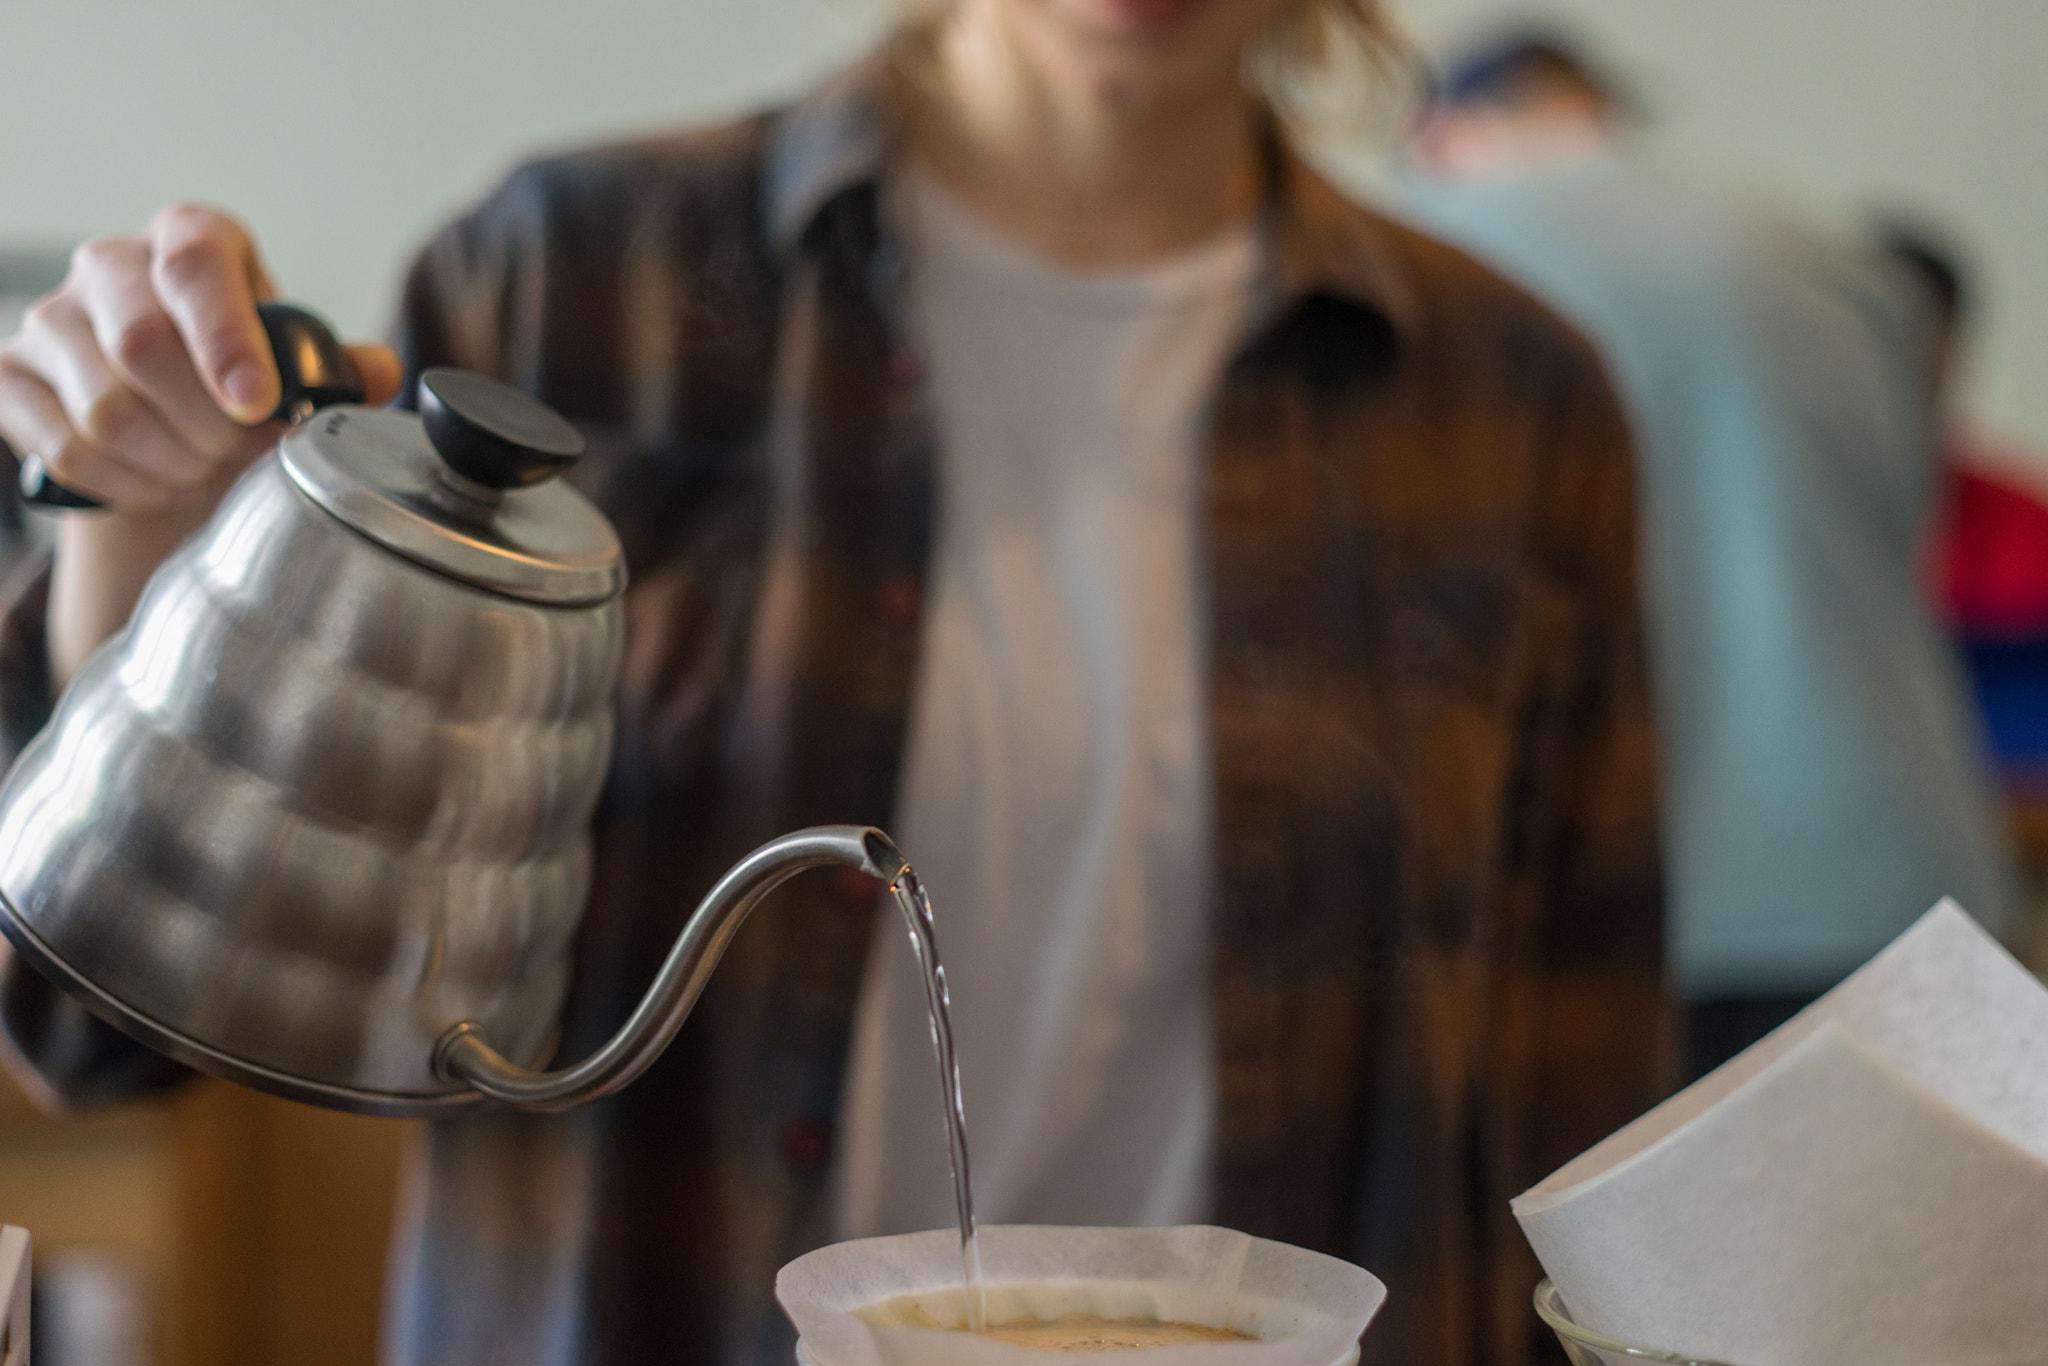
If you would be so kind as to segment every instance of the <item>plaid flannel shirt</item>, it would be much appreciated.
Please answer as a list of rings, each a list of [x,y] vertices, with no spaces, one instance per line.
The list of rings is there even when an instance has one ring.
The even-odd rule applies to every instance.
[[[1346,203],[1273,137],[1262,229],[1266,263],[1255,327],[1224,373],[1208,414],[1203,535],[1215,821],[1211,938],[1220,1105],[1215,1180],[1217,1222],[1354,1259],[1390,1285],[1365,1361],[1511,1366],[1531,1353],[1533,1261],[1506,1208],[1510,1196],[1659,1098],[1664,1044],[1652,750],[1636,597],[1633,493],[1625,424],[1587,345],[1536,303],[1459,254]],[[572,476],[619,526],[632,572],[616,757],[597,820],[595,875],[564,1024],[563,1059],[582,1056],[623,1020],[702,891],[755,842],[813,823],[891,821],[938,502],[923,369],[900,319],[902,265],[878,189],[898,152],[886,55],[828,83],[792,108],[708,131],[586,151],[530,164],[428,246],[407,281],[398,340],[409,369],[452,363],[508,379],[576,420],[593,450]],[[790,884],[750,919],[667,1056],[619,1097],[561,1116],[479,1112],[428,1126],[401,1242],[387,1355],[420,1366],[787,1364],[791,1337],[770,1297],[777,1266],[825,1240],[832,1131],[877,887],[820,873]],[[16,744],[45,716],[39,580],[20,591],[0,633],[0,711]],[[118,1068],[118,1049],[37,1052],[56,1003],[16,975],[5,1005],[17,1041],[74,1092]]]

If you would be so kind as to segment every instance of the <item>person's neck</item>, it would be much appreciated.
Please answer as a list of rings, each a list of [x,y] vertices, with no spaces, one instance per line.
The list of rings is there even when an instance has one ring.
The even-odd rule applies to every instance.
[[[1259,196],[1260,156],[1251,102],[1234,78],[1205,89],[1148,99],[1060,82],[968,5],[940,32],[936,66],[912,126],[911,151],[921,170],[995,229],[1061,263],[1086,266],[1142,263],[1209,239],[1249,216]]]

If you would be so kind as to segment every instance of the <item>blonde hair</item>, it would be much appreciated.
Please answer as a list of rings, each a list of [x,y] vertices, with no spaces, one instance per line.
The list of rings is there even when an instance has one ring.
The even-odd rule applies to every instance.
[[[1245,55],[1245,83],[1287,122],[1305,133],[1377,125],[1406,111],[1426,85],[1423,64],[1381,0],[1291,0],[1254,41]]]

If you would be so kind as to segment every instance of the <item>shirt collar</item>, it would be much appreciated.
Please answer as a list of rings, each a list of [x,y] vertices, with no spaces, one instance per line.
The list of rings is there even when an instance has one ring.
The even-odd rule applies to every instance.
[[[1263,137],[1269,171],[1265,230],[1271,251],[1274,314],[1314,294],[1332,295],[1381,314],[1398,333],[1419,316],[1415,286],[1393,247],[1390,227],[1337,192],[1291,149],[1276,124],[1268,122]],[[891,95],[896,44],[887,44],[820,84],[782,115],[773,133],[766,165],[766,215],[771,239],[780,254],[793,253],[824,206],[846,191],[878,184],[898,149],[896,110]]]
[[[1277,127],[1269,120],[1264,139],[1268,172],[1267,226],[1273,263],[1276,312],[1315,294],[1330,295],[1381,314],[1398,335],[1415,325],[1420,316],[1420,299],[1412,276],[1394,245],[1395,229],[1336,190],[1295,152]]]
[[[877,183],[895,152],[896,126],[888,95],[893,45],[885,45],[865,59],[825,80],[782,114],[772,133],[765,169],[766,220],[772,244],[782,254],[793,254],[821,210],[844,191]]]

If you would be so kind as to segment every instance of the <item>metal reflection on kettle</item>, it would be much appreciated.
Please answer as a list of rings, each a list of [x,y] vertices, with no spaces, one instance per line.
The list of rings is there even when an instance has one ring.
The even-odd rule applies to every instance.
[[[420,376],[420,415],[367,408],[346,352],[310,313],[266,304],[263,319],[287,387],[279,412],[295,424],[152,579],[127,626],[86,664],[0,787],[0,930],[32,965],[119,1029],[202,1070],[299,1100],[372,1113],[429,1115],[490,1098],[533,1109],[561,1109],[611,1092],[634,1078],[672,1039],[746,912],[781,880],[806,867],[840,863],[893,882],[905,863],[879,830],[822,826],[771,841],[737,865],[704,897],[628,1023],[588,1059],[555,1071],[535,1070],[552,1050],[591,867],[589,823],[610,758],[625,572],[619,539],[600,511],[556,476],[583,452],[577,429],[537,401],[476,374],[439,368]],[[43,501],[91,506],[50,486]]]

